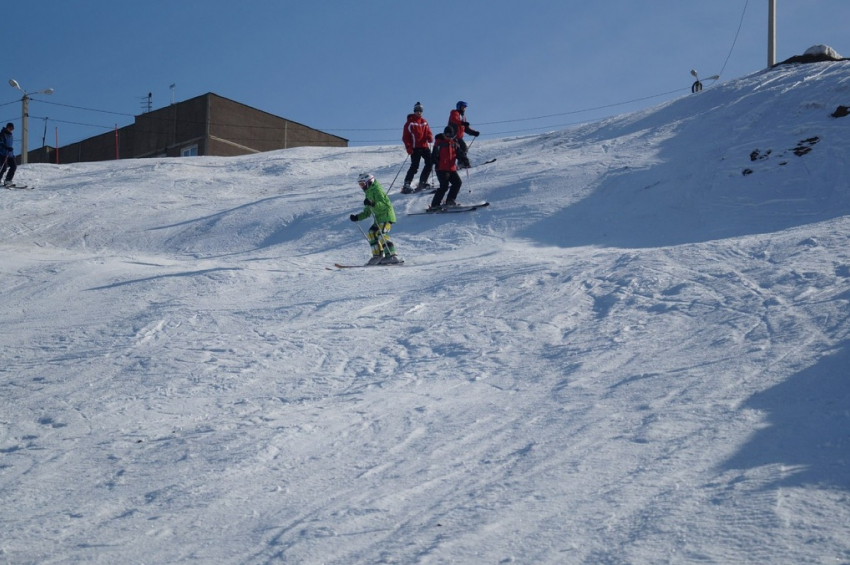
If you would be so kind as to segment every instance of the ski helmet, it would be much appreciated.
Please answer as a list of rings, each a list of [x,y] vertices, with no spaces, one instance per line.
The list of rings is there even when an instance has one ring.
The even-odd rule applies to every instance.
[[[447,125],[444,129],[444,136],[450,138],[454,138],[455,136],[455,130],[453,126],[451,125]]]
[[[456,109],[459,111],[460,111],[467,107],[469,105],[464,101],[458,101],[456,105]]]
[[[358,183],[368,186],[373,182],[375,177],[372,174],[363,172],[358,177]]]
[[[423,107],[420,102],[416,102],[416,103],[413,109],[414,112],[423,112]]]

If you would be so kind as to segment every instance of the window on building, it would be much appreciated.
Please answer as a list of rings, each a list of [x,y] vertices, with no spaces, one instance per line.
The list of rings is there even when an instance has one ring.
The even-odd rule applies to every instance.
[[[181,156],[184,157],[194,156],[198,156],[198,144],[187,147],[181,149]]]

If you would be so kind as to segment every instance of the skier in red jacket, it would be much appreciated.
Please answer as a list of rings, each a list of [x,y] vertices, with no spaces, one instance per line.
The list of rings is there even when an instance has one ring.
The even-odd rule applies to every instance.
[[[465,132],[468,132],[471,136],[476,137],[481,133],[476,130],[472,129],[465,116],[465,110],[468,105],[465,101],[458,101],[456,105],[456,109],[451,111],[448,125],[452,126],[456,134],[456,138],[458,142],[462,147],[466,156],[467,146],[463,139]]]
[[[402,192],[407,194],[415,191],[411,183],[419,168],[420,160],[424,161],[424,168],[419,180],[418,189],[430,188],[427,182],[431,174],[432,168],[430,143],[434,141],[430,128],[426,120],[422,117],[423,109],[421,103],[417,102],[414,107],[414,112],[408,115],[404,129],[402,139],[407,150],[407,154],[411,156],[411,165],[405,176]]]
[[[455,137],[455,131],[452,125],[447,125],[442,134],[437,135],[432,153],[432,160],[435,165],[437,177],[440,185],[433,198],[428,210],[435,211],[444,206],[457,206],[456,199],[463,181],[457,171],[457,162],[464,168],[468,168],[469,164],[465,150]],[[448,192],[445,204],[441,204],[443,196]]]

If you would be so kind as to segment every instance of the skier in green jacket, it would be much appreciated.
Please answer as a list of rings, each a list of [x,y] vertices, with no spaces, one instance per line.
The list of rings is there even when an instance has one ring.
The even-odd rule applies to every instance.
[[[367,264],[372,265],[398,264],[403,262],[396,254],[394,245],[387,235],[396,221],[396,216],[391,202],[379,183],[371,173],[361,173],[358,178],[359,185],[365,193],[364,210],[358,214],[350,214],[350,220],[354,223],[373,216],[374,222],[368,233],[368,238],[372,251],[372,257]]]

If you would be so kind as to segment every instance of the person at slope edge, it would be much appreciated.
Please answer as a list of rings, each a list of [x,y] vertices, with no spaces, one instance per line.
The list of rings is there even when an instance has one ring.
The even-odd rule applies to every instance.
[[[418,170],[420,161],[424,161],[424,168],[419,180],[417,189],[421,190],[430,187],[427,182],[432,170],[431,153],[430,145],[433,141],[433,136],[428,123],[422,116],[423,110],[421,103],[417,102],[414,107],[413,113],[408,115],[402,138],[407,154],[411,156],[411,164],[405,176],[402,193],[408,194],[415,191],[411,184]]]
[[[435,193],[428,211],[436,211],[443,206],[457,206],[456,199],[462,184],[462,180],[457,172],[457,162],[468,169],[469,163],[464,149],[456,139],[454,129],[450,124],[445,128],[443,133],[436,136],[432,153],[432,160],[435,164],[439,187]],[[445,204],[441,204],[443,196],[448,192]]]
[[[358,182],[365,195],[363,211],[358,214],[350,214],[350,221],[357,222],[372,216],[375,220],[368,233],[368,239],[372,252],[372,257],[367,264],[371,265],[388,264],[397,264],[403,262],[397,257],[394,244],[387,235],[396,221],[396,216],[392,204],[381,186],[371,173],[361,173],[358,178]]]
[[[16,170],[16,164],[13,146],[13,135],[14,125],[10,122],[0,130],[0,158],[2,158],[2,164],[0,167],[0,180],[8,166],[8,172],[3,186],[11,186]]]
[[[465,156],[467,152],[467,146],[463,138],[466,131],[472,136],[477,137],[481,133],[471,128],[465,116],[465,111],[468,105],[465,101],[458,101],[456,105],[456,109],[451,111],[448,125],[452,126],[455,132],[457,141],[462,148]],[[462,165],[461,168],[469,168],[468,160],[465,166]]]

